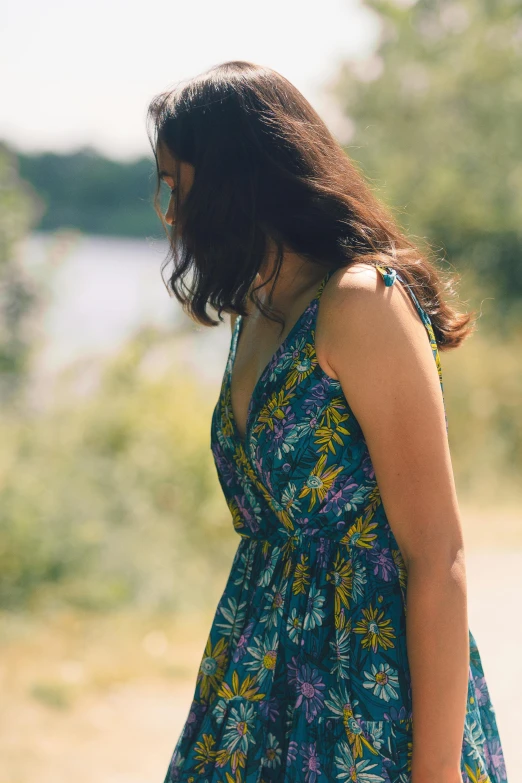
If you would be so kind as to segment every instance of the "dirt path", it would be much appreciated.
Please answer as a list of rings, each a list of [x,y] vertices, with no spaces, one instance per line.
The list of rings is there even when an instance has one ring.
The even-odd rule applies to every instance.
[[[521,708],[522,702],[522,678],[518,675],[522,653],[522,551],[509,552],[474,552],[467,555],[469,625],[478,645],[492,701],[494,707],[505,756],[509,783],[518,783],[522,778]]]

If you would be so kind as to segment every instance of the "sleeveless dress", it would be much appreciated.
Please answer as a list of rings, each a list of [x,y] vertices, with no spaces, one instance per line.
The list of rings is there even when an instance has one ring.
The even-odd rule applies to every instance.
[[[412,695],[406,645],[406,605],[407,571],[396,540],[388,522],[363,432],[339,385],[321,369],[313,347],[319,299],[330,273],[263,371],[250,400],[245,438],[240,437],[231,406],[231,377],[242,318],[236,318],[219,397],[212,416],[210,443],[219,479],[239,541],[225,589],[219,601],[199,667],[193,700],[163,783],[356,783],[408,783],[411,779],[412,737]],[[475,639],[469,629],[470,666],[461,765],[464,783],[503,783],[508,780],[495,716]],[[441,365],[432,324],[408,284],[391,267],[377,267],[387,287],[399,280],[408,290],[427,331],[443,391]]]

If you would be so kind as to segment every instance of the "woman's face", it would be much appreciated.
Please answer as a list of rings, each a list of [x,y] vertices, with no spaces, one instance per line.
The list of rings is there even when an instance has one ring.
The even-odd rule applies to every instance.
[[[194,178],[195,169],[192,165],[180,160],[180,179],[179,184],[176,179],[177,160],[164,145],[158,144],[157,156],[160,178],[164,181],[171,191],[171,194],[167,210],[165,214],[165,220],[170,226],[174,225],[175,219],[175,191],[179,188],[179,201],[181,203],[190,189]]]

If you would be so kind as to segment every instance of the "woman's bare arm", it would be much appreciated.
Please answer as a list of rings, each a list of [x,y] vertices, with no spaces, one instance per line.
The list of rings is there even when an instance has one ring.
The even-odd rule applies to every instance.
[[[467,600],[463,537],[446,430],[443,403],[438,374],[426,330],[406,289],[398,282],[388,288],[375,268],[364,264],[335,272],[323,294],[318,316],[316,340],[318,358],[325,371],[339,379],[346,398],[362,428],[369,449],[384,507],[407,567],[407,649],[412,679],[413,737],[412,783],[461,783],[460,764],[466,706],[469,659]]]

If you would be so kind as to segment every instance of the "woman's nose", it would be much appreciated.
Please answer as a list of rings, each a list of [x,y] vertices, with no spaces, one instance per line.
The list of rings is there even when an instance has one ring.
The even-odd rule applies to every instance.
[[[170,225],[173,226],[175,221],[174,219],[174,215],[173,210],[168,209],[164,216],[165,218],[165,222]]]

